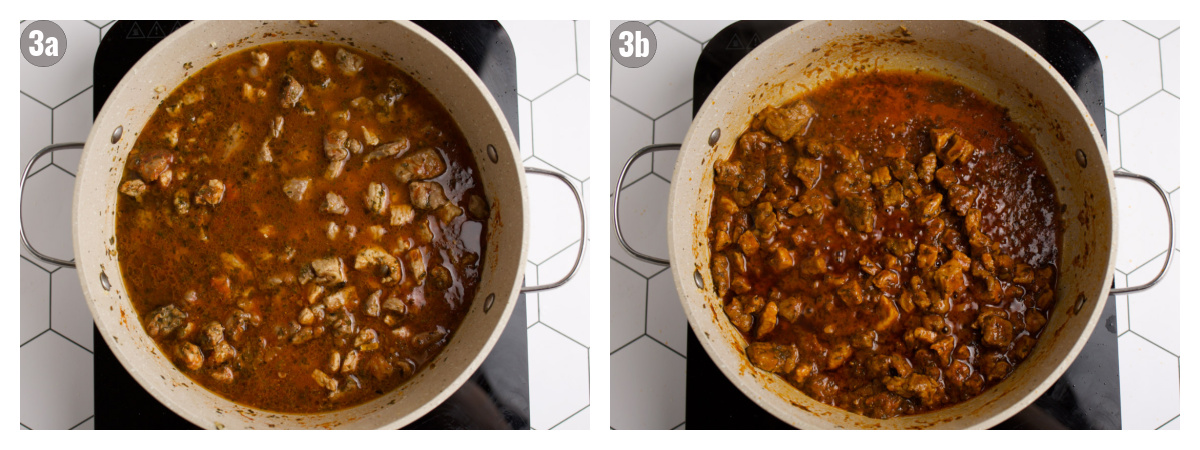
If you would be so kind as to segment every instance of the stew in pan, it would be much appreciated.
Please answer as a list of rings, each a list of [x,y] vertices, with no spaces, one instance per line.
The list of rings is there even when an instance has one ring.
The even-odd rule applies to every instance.
[[[757,114],[728,159],[714,162],[715,190],[708,233],[713,280],[728,319],[747,339],[746,355],[752,365],[781,376],[816,400],[870,417],[883,418],[926,412],[967,400],[1009,376],[1033,348],[1053,306],[1061,236],[1060,211],[1051,182],[1033,147],[1004,109],[958,83],[926,74],[869,72],[832,80],[781,106],[766,108]]]
[[[315,412],[344,408],[376,398],[407,381],[444,347],[465,316],[478,284],[489,206],[468,145],[453,119],[430,93],[394,65],[353,48],[327,43],[293,41],[270,43],[230,54],[205,67],[163,98],[131,150],[119,190],[116,242],[123,279],[145,330],[178,368],[198,383],[235,402],[279,412]]]

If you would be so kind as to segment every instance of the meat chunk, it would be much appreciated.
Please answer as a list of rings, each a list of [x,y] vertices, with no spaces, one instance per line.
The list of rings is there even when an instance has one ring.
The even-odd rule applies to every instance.
[[[310,60],[310,63],[313,69],[320,71],[320,70],[324,69],[326,62],[326,58],[320,50],[315,50]]]
[[[412,222],[415,217],[415,210],[409,204],[399,204],[390,206],[390,224],[394,226],[402,226]]]
[[[175,158],[173,153],[165,150],[150,150],[152,151],[138,152],[132,159],[132,165],[134,169],[141,177],[144,182],[151,182],[158,181],[165,186],[170,183],[170,167],[174,162]],[[165,182],[159,179],[164,177],[168,178]]]
[[[826,258],[819,250],[815,250],[813,255],[805,259],[801,263],[800,268],[801,274],[808,276],[814,276],[824,274],[827,270],[827,263]]]
[[[723,297],[730,287],[730,273],[729,269],[730,265],[727,257],[721,253],[713,257],[711,261],[712,271],[712,276],[714,287],[718,296]]]
[[[442,187],[439,183],[431,181],[416,181],[409,184],[409,191],[412,204],[415,208],[425,210],[433,210],[439,208],[448,202]]]
[[[315,273],[315,283],[326,286],[340,284],[346,282],[345,267],[340,257],[330,257],[321,259],[314,260],[311,264],[312,269]]]
[[[335,54],[335,58],[338,68],[344,75],[351,76],[355,75],[363,69],[364,59],[360,56],[343,48],[339,48]]]
[[[815,109],[805,101],[798,101],[783,108],[768,108],[761,113],[765,117],[764,126],[769,132],[785,142],[799,133],[803,134],[809,123],[816,115]]]
[[[369,247],[360,251],[356,257],[354,267],[357,270],[363,270],[369,267],[374,266],[378,267],[378,273],[383,276],[381,281],[385,284],[394,284],[400,281],[403,276],[399,261],[394,256],[380,248],[376,247]]]
[[[327,133],[323,142],[323,147],[326,157],[331,161],[342,161],[348,158],[350,154],[349,150],[346,146],[346,142],[348,138],[348,132],[345,130],[335,130]]]
[[[1034,309],[1027,309],[1024,315],[1025,325],[1026,329],[1035,334],[1042,329],[1047,321],[1046,317],[1038,311]]]
[[[917,264],[919,268],[928,270],[932,268],[936,265],[939,252],[939,247],[922,244],[920,244],[917,259]]]
[[[373,182],[368,185],[367,191],[364,196],[364,200],[367,210],[377,215],[384,215],[388,208],[389,202],[389,191],[386,184]]]
[[[848,344],[843,342],[832,349],[827,356],[826,365],[827,370],[835,370],[841,367],[853,354],[853,348]]]
[[[361,352],[372,351],[379,348],[380,344],[379,341],[378,334],[375,330],[368,328],[363,328],[354,341],[354,346]]]
[[[920,165],[917,169],[917,174],[920,180],[925,184],[929,184],[933,181],[935,172],[937,168],[937,156],[933,153],[929,153],[921,159]]]
[[[463,209],[452,203],[448,203],[437,209],[435,213],[438,219],[444,224],[450,224],[452,221],[463,213]]]
[[[325,198],[325,202],[320,206],[320,211],[324,213],[339,215],[344,215],[348,213],[348,207],[345,203],[344,199],[339,195],[332,192],[328,192]]]
[[[758,328],[755,335],[757,339],[761,339],[766,335],[773,331],[777,324],[778,320],[778,314],[779,310],[777,304],[774,302],[768,302],[760,315],[759,327]]]
[[[224,341],[224,328],[218,321],[212,321],[208,323],[201,329],[200,344],[203,348],[212,350],[218,344]]]
[[[821,161],[811,158],[799,157],[794,165],[793,170],[797,177],[802,181],[806,188],[811,189],[819,182],[821,173]]]
[[[145,183],[137,179],[125,181],[119,188],[119,191],[124,194],[133,198],[139,202],[141,201],[141,196],[144,195],[147,190]]]
[[[215,205],[221,202],[224,196],[225,190],[225,186],[220,180],[210,179],[207,183],[201,186],[197,191],[195,202],[199,204],[201,203],[211,205]]]
[[[965,266],[955,259],[950,259],[935,271],[932,276],[934,284],[943,292],[948,294],[961,292],[964,288],[965,284],[964,274]]]
[[[489,208],[487,201],[482,197],[478,195],[471,195],[468,200],[468,205],[467,209],[472,219],[480,220],[489,217]]]
[[[229,366],[222,366],[210,372],[210,376],[215,380],[222,383],[228,383],[232,382],[234,378],[234,374],[232,370]]]
[[[882,189],[881,194],[882,194],[881,201],[883,206],[888,207],[898,206],[902,204],[904,200],[903,188],[900,183],[892,183]]]
[[[406,254],[409,268],[416,281],[417,286],[418,285],[422,284],[426,274],[426,267],[423,254],[419,249],[411,249]]]
[[[835,192],[839,198],[857,197],[866,192],[870,187],[870,178],[864,171],[851,171],[838,174],[835,178],[833,187]]]
[[[981,340],[985,345],[996,348],[1006,349],[1013,338],[1013,327],[1011,322],[1007,319],[998,314],[991,314],[981,313],[977,323],[979,327],[981,335]]]
[[[772,269],[776,272],[782,272],[794,266],[794,260],[790,251],[783,247],[778,247],[771,253],[771,257],[769,263]]]
[[[861,286],[857,280],[852,279],[837,289],[838,296],[848,305],[860,305],[863,301],[863,294]]]
[[[918,201],[918,210],[922,219],[929,219],[938,215],[941,211],[941,205],[943,198],[942,194],[936,192],[921,197]]]
[[[173,304],[169,304],[160,307],[152,311],[146,322],[146,328],[149,334],[153,337],[166,336],[182,325],[187,315]]]
[[[886,186],[891,183],[892,179],[889,168],[880,166],[872,172],[871,179],[871,184],[878,189]]]
[[[186,341],[180,342],[176,348],[176,353],[181,362],[190,370],[198,370],[203,366],[204,360],[204,356],[200,348],[194,344]]]
[[[757,253],[759,249],[759,242],[756,236],[750,231],[746,231],[738,238],[738,243],[743,252],[747,255],[753,255]]]
[[[940,153],[946,148],[955,134],[954,130],[947,128],[934,128],[930,130],[930,136],[934,146],[934,151]]]
[[[768,372],[777,373],[788,373],[794,369],[799,359],[799,352],[795,345],[789,344],[778,344],[763,342],[750,343],[746,350],[747,357],[753,365]]]
[[[440,154],[436,150],[429,148],[425,148],[401,159],[395,169],[395,176],[402,182],[408,182],[414,180],[425,180],[439,176],[445,171],[446,167],[445,163]]]
[[[935,178],[942,187],[947,189],[958,182],[956,173],[948,166],[943,166],[935,171]]]
[[[222,341],[214,346],[211,356],[212,361],[217,364],[221,364],[234,358],[237,356],[237,351],[232,345],[225,341]]]
[[[919,373],[911,373],[907,376],[903,377],[887,377],[885,380],[885,386],[889,391],[906,398],[918,398],[923,405],[932,406],[939,403],[938,398],[940,395],[940,385],[937,381],[930,377]]]
[[[899,317],[899,312],[896,306],[890,298],[886,297],[882,297],[879,301],[879,312],[881,317],[874,325],[874,330],[877,331],[882,332],[893,326],[897,321]]]
[[[281,106],[284,108],[293,108],[300,99],[304,92],[304,86],[290,75],[285,75],[282,81],[281,102]]]
[[[738,161],[729,162],[724,160],[720,160],[713,164],[715,173],[714,182],[719,185],[730,187],[736,187],[740,180],[742,164]]]
[[[314,369],[311,375],[312,379],[320,386],[330,391],[337,392],[339,382],[335,379],[330,377],[319,369]]]
[[[874,231],[876,219],[875,205],[870,199],[862,197],[850,197],[842,200],[841,203],[843,212],[847,220],[854,229],[863,233],[870,233]]]
[[[763,202],[756,205],[753,216],[754,218],[754,224],[758,233],[756,233],[764,239],[768,239],[774,236],[777,229],[778,222],[771,203]]]
[[[363,159],[368,162],[375,160],[394,156],[404,154],[410,149],[410,141],[406,138],[402,137],[395,141],[383,144],[378,146]],[[407,182],[405,179],[401,181]]]
[[[974,207],[975,200],[978,195],[978,190],[972,187],[965,186],[961,184],[952,185],[948,190],[949,196],[949,205],[961,216],[966,215],[969,210]]]
[[[286,181],[283,186],[283,190],[286,196],[293,202],[299,202],[303,200],[306,192],[311,183],[311,179],[307,178],[293,178]]]

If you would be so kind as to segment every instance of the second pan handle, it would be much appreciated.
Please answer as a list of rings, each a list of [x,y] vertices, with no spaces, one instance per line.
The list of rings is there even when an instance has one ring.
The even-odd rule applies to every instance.
[[[635,152],[627,161],[619,174],[613,196],[612,211],[613,225],[619,242],[625,250],[638,259],[654,264],[665,266],[669,266],[669,260],[652,256],[634,249],[625,239],[621,228],[619,214],[619,205],[621,192],[623,181],[629,169],[636,160],[647,154],[658,151],[669,150],[679,150],[682,144],[654,144],[642,148]]]

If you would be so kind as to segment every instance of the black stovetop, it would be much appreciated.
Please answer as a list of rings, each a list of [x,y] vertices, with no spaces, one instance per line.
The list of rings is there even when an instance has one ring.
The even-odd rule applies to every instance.
[[[468,382],[435,409],[406,427],[410,429],[529,429],[529,384],[525,294],[518,298],[509,322],[489,355]],[[477,73],[494,97],[505,115],[514,134],[519,131],[518,121],[516,60],[512,43],[503,27],[495,21],[417,21],[416,23],[439,38],[457,53]],[[97,429],[189,429],[197,427],[169,410],[141,387],[115,358],[98,331],[94,329],[95,424]],[[188,21],[122,21],[115,23],[100,42],[94,65],[94,115],[98,114],[109,94],[129,69],[151,48]]]
[[[1104,306],[1100,322],[1078,357],[1057,382],[1030,406],[995,428],[1001,429],[1120,429],[1121,421],[1115,306],[1115,297],[1110,296]],[[764,410],[743,394],[721,373],[688,326],[685,418],[688,429],[785,429],[791,427]],[[1079,95],[1097,126],[1101,136],[1106,136],[1102,66],[1096,51],[1083,32],[1066,22],[990,21],[1030,46],[1053,65]],[[697,63],[694,76],[693,115],[723,76],[757,45],[796,21],[741,21],[722,29],[704,48]]]

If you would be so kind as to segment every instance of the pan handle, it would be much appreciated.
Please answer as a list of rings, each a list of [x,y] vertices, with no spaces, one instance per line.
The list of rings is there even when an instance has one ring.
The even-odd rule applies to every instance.
[[[1114,172],[1115,177],[1127,178],[1141,181],[1151,186],[1160,196],[1164,204],[1168,221],[1168,247],[1163,265],[1158,274],[1150,281],[1142,285],[1130,287],[1110,289],[1110,294],[1116,295],[1136,293],[1146,290],[1154,286],[1163,279],[1172,262],[1175,236],[1173,213],[1171,205],[1169,201],[1168,194],[1151,178],[1142,175],[1126,172]]]
[[[535,292],[557,288],[565,284],[575,276],[584,253],[587,240],[587,225],[584,206],[580,192],[576,188],[565,176],[559,173],[531,167],[525,167],[526,173],[543,175],[552,177],[557,179],[569,187],[574,197],[578,207],[581,226],[581,236],[576,258],[570,270],[564,277],[557,281],[550,283],[532,286],[523,287],[520,292],[524,293]]]
[[[669,260],[656,257],[640,252],[632,248],[630,244],[624,238],[620,223],[619,206],[621,191],[624,179],[633,162],[645,155],[653,152],[665,150],[679,150],[682,144],[654,144],[642,148],[635,152],[627,161],[619,174],[613,197],[612,210],[613,224],[618,241],[628,253],[637,258],[649,263],[665,266],[669,266]]]
[[[21,194],[19,207],[22,207],[19,213],[20,235],[22,244],[36,257],[45,262],[63,267],[75,267],[75,259],[67,260],[52,257],[42,253],[35,249],[28,239],[24,230],[23,221],[23,203],[24,183],[30,175],[30,172],[35,163],[46,154],[61,150],[78,148],[83,149],[84,143],[76,142],[72,143],[53,144],[43,148],[34,154],[22,171],[20,182],[20,186]]]

